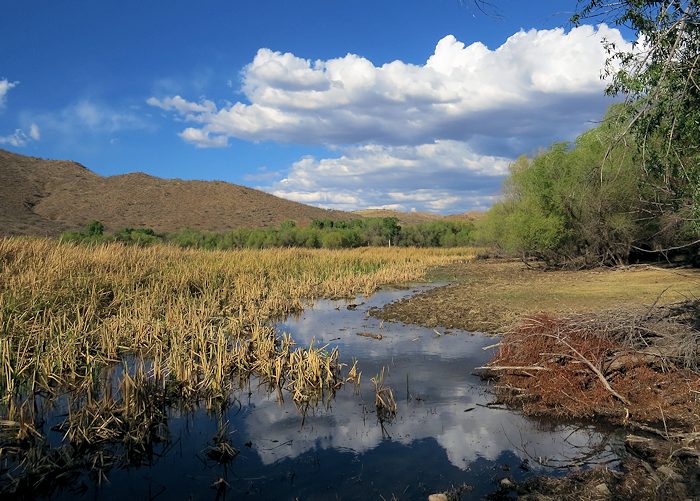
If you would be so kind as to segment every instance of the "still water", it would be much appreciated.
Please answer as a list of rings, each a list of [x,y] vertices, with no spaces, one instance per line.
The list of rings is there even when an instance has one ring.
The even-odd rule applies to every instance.
[[[431,329],[381,321],[369,315],[369,310],[418,291],[420,287],[407,290],[387,290],[353,300],[319,300],[298,315],[278,323],[278,330],[290,333],[299,345],[320,344],[339,347],[342,361],[349,363],[356,356],[363,376],[359,392],[351,383],[343,387],[327,407],[322,405],[302,417],[289,397],[284,404],[253,381],[236,395],[237,403],[217,413],[171,411],[168,423],[169,439],[144,466],[113,469],[99,488],[87,477],[58,496],[67,499],[74,496],[129,499],[286,499],[290,500],[365,499],[427,499],[428,494],[467,484],[472,488],[462,499],[478,499],[497,489],[501,479],[521,480],[541,473],[559,475],[576,466],[603,463],[614,468],[621,445],[620,437],[589,427],[556,424],[527,419],[514,412],[493,405],[487,384],[471,374],[474,368],[487,362],[491,351],[481,349],[498,341],[493,338],[456,330]],[[379,425],[374,407],[374,393],[370,379],[385,367],[385,382],[392,388],[399,407],[394,422]],[[228,422],[227,438],[240,453],[225,466],[214,461],[205,452],[223,423]],[[370,332],[374,337],[357,335]]]

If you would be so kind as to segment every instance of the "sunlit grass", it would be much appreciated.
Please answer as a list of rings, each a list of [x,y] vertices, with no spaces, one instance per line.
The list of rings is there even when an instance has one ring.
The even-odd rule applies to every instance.
[[[295,401],[306,404],[317,393],[334,389],[342,379],[338,353],[313,346],[298,348],[289,337],[281,338],[272,327],[272,321],[302,308],[305,303],[319,297],[350,297],[359,293],[368,294],[385,284],[413,281],[423,278],[428,267],[471,258],[471,249],[426,249],[374,248],[338,251],[285,249],[225,251],[220,252],[185,250],[164,246],[144,248],[109,245],[93,247],[68,245],[41,239],[5,239],[0,241],[0,386],[2,397],[2,418],[14,420],[30,396],[38,393],[57,394],[67,390],[87,395],[95,392],[96,382],[105,367],[123,362],[128,357],[148,361],[150,378],[177,390],[179,397],[225,398],[237,376],[258,375],[273,386],[289,389]]]

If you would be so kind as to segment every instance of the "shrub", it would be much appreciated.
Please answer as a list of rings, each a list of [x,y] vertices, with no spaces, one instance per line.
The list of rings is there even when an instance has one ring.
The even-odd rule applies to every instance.
[[[639,182],[641,172],[634,145],[620,140],[622,127],[615,115],[617,108],[613,108],[602,124],[578,137],[574,144],[558,143],[530,159],[523,155],[511,165],[510,176],[504,186],[504,199],[493,207],[479,224],[478,239],[481,244],[493,244],[507,252],[540,258],[550,264],[574,264],[589,265],[621,263],[627,261],[632,246],[649,237],[649,224],[641,216],[642,186]]]

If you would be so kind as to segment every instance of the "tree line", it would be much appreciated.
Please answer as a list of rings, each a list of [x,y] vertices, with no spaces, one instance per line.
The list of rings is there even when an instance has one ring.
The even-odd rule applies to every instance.
[[[105,232],[104,225],[98,221],[92,221],[83,230],[66,232],[61,235],[61,241],[94,244],[113,242],[144,246],[160,243],[170,244],[186,248],[219,249],[293,247],[338,249],[371,246],[451,247],[473,245],[475,236],[475,224],[470,221],[434,221],[418,224],[400,225],[397,218],[364,218],[346,221],[324,220],[313,220],[309,226],[300,227],[293,221],[287,221],[275,228],[242,228],[219,232],[185,229],[170,233],[158,233],[149,228],[126,228],[110,233]]]

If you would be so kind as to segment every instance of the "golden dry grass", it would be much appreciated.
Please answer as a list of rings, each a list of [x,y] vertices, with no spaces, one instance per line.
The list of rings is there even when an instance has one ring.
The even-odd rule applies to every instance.
[[[127,356],[149,361],[149,377],[175,388],[180,398],[225,398],[235,379],[255,372],[273,387],[286,387],[298,404],[306,405],[320,394],[332,392],[341,380],[339,354],[317,347],[296,348],[291,338],[278,336],[270,322],[302,307],[305,301],[320,297],[340,297],[372,292],[384,284],[406,282],[422,278],[430,266],[471,258],[470,249],[434,250],[394,249],[324,250],[275,249],[216,252],[178,249],[165,246],[142,248],[111,245],[92,247],[68,245],[41,239],[0,239],[0,384],[2,395],[2,417],[11,420],[21,416],[30,396],[40,392],[56,393],[67,390],[89,395],[106,366],[123,363]]]
[[[472,259],[471,249],[431,250],[400,249],[312,250],[286,249],[222,251],[184,250],[166,246],[142,248],[113,244],[94,247],[72,245],[44,239],[8,238],[0,240],[0,457],[9,468],[0,478],[0,495],[50,495],[59,480],[71,483],[67,473],[89,468],[100,483],[108,470],[118,464],[137,465],[151,457],[154,445],[167,440],[167,419],[171,409],[190,409],[201,404],[219,415],[234,398],[234,390],[246,387],[252,375],[281,399],[288,395],[302,412],[331,398],[346,381],[359,386],[362,374],[355,359],[349,367],[341,363],[339,350],[315,345],[297,347],[291,337],[274,330],[274,321],[321,297],[349,297],[360,293],[369,294],[382,285],[420,280],[431,266]],[[226,463],[237,453],[226,440],[226,427],[223,421],[206,454],[209,459]],[[51,446],[45,434],[46,417],[65,416],[54,428],[64,432],[63,445]]]

